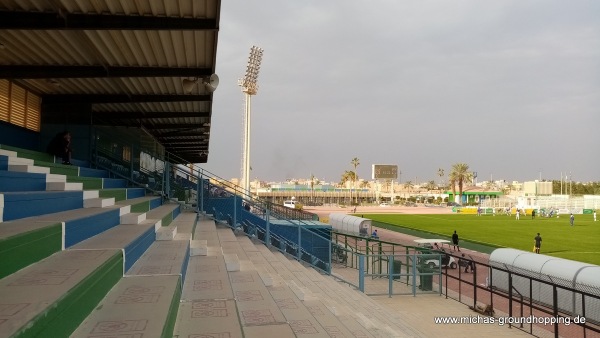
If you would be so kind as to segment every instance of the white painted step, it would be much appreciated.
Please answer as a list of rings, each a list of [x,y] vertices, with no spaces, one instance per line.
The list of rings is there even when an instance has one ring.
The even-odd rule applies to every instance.
[[[84,200],[89,199],[99,198],[99,191],[97,190],[85,190],[83,193],[83,198]]]
[[[47,174],[46,177],[46,181],[47,183],[52,182],[66,182],[66,177],[65,175],[55,174]]]
[[[190,233],[183,233],[179,232],[174,236],[174,240],[179,240],[191,242],[192,238],[192,234]]]
[[[208,255],[208,249],[207,240],[192,240],[190,246],[190,256],[204,256]]]
[[[17,152],[4,149],[0,149],[0,155],[2,155],[10,157],[17,157]]]
[[[34,165],[34,160],[25,158],[13,157],[9,157],[8,162],[9,165]]]
[[[114,197],[112,198],[94,198],[84,199],[84,208],[102,208],[115,205],[115,201]]]
[[[175,226],[171,226],[167,227],[161,227],[156,233],[156,240],[159,241],[173,240],[176,237],[177,233],[177,227]]]
[[[263,282],[264,285],[268,287],[274,285],[274,281],[270,273],[266,272],[259,272],[259,276]]]
[[[139,224],[145,220],[146,220],[146,213],[127,213],[129,214],[122,215],[120,218],[120,223],[123,224]]]
[[[240,271],[240,262],[238,257],[237,254],[225,254],[223,255],[225,262],[226,266],[226,270],[229,272],[236,271]]]
[[[79,191],[83,190],[83,183],[79,183],[71,182],[72,183],[64,182],[47,182],[46,185],[46,190],[49,191]]]
[[[9,171],[25,172],[34,173],[39,173],[48,174],[50,173],[50,169],[46,167],[33,166],[33,165],[18,164],[12,165],[10,163],[8,167]]]

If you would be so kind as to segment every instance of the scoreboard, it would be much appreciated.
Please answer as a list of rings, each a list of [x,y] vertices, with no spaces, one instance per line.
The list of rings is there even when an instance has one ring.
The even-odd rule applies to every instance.
[[[398,166],[396,165],[389,165],[373,164],[372,167],[372,179],[397,179],[398,177]]]

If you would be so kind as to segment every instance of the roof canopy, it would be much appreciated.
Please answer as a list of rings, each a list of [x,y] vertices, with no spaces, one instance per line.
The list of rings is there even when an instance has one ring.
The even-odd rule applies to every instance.
[[[143,128],[170,152],[182,158],[180,162],[206,163],[209,147],[212,94],[202,83],[202,79],[214,74],[221,4],[220,0],[135,0],[51,0],[29,1],[5,0],[0,3],[0,78],[9,79],[42,97],[42,119],[45,124],[64,120],[60,113],[44,114],[44,108],[52,105],[70,103],[90,106],[93,124]],[[201,79],[189,94],[184,91],[182,79]],[[90,123],[90,116],[80,116],[81,122],[69,115],[72,123]]]

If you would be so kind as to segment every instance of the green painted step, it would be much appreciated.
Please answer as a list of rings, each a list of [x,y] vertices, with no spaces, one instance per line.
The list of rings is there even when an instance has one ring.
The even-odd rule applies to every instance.
[[[79,176],[79,167],[75,166],[65,165],[62,164],[39,160],[34,160],[34,166],[46,167],[50,169],[50,174],[56,174],[70,176]]]
[[[35,161],[43,161],[51,163],[55,162],[54,161],[54,156],[43,152],[36,151],[5,145],[0,145],[0,149],[3,149],[17,152],[17,156],[23,158],[31,159]]]
[[[103,189],[99,191],[99,197],[102,198],[109,198],[114,197],[116,202],[117,201],[122,201],[127,199],[127,189],[125,188],[120,189],[116,188],[118,189]]]
[[[11,306],[10,310],[11,314],[0,326],[0,337],[17,337],[21,338],[38,337],[68,337],[79,325],[123,276],[123,258],[121,250],[68,250],[57,253],[46,259],[5,278],[0,281],[0,298],[3,304],[7,304]]]
[[[7,234],[5,238],[0,238],[0,257],[4,257],[0,262],[0,279],[5,277],[25,267],[51,255],[62,249],[62,223],[50,223],[46,226],[32,229],[29,231],[13,235]],[[38,223],[32,226],[39,226],[42,224]],[[12,225],[3,224],[7,227]],[[27,227],[26,225],[19,228]]]
[[[67,177],[67,182],[72,183],[82,183],[83,185],[83,190],[99,190],[103,188],[103,178],[91,177],[68,176]]]
[[[73,337],[155,337],[172,338],[181,296],[181,280],[179,275],[152,275],[148,276],[133,276],[121,279],[96,308],[82,323],[73,334]],[[118,322],[120,325],[111,325]]]

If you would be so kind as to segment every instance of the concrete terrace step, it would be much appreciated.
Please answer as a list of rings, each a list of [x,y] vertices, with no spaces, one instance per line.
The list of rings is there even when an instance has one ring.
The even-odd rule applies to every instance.
[[[167,227],[160,227],[156,232],[156,240],[159,241],[175,240],[177,233],[177,227],[175,226],[169,226]]]
[[[9,164],[8,166],[8,170],[13,171],[20,172],[37,173],[50,174],[50,169],[46,167],[42,167],[33,165],[23,164]]]
[[[121,224],[139,224],[145,220],[146,220],[146,213],[128,213],[126,214],[121,216],[120,221],[121,219]]]
[[[117,202],[131,199],[144,197],[146,194],[145,189],[141,188],[114,188],[110,189],[101,189],[99,192],[99,197],[106,198],[114,198]]]
[[[324,278],[315,271],[310,271],[314,278],[318,280],[314,282],[323,290],[323,295],[329,296],[328,301],[328,305],[342,309],[340,316],[350,316],[364,325],[368,327],[372,325],[382,332],[379,333],[386,336],[391,336],[392,331],[396,335],[414,337],[421,337],[425,336],[420,331],[413,328],[409,322],[386,309],[371,298],[351,288],[344,287],[330,278]]]
[[[193,240],[190,245],[191,249],[190,254],[192,256],[204,256],[208,255],[208,247],[207,240]]]
[[[49,191],[79,191],[83,190],[83,184],[81,183],[77,183],[57,182],[50,182],[46,183],[46,190]]]
[[[103,208],[97,208],[77,209],[31,217],[0,223],[0,253],[2,257],[11,257],[11,260],[0,260],[0,279],[28,265],[38,261],[66,247],[67,248],[109,229],[119,224],[121,215],[128,212],[130,206],[123,203],[119,206],[114,206]]]
[[[196,224],[198,216],[195,212],[180,212],[173,220],[172,225],[177,226],[179,235],[180,234],[184,233],[192,235],[194,231]]]
[[[8,192],[4,193],[3,207],[4,211],[1,221],[7,221],[19,219],[27,217],[36,216],[52,213],[83,208],[83,192],[79,191],[33,191],[31,192],[28,191],[24,192]]]
[[[233,299],[233,293],[223,257],[217,250],[209,250],[208,256],[196,256],[190,257],[186,274],[186,279],[184,285],[182,297],[182,301],[189,301],[207,299]]]
[[[0,155],[8,157],[17,157],[17,152],[15,151],[4,149],[0,149]]]
[[[165,227],[170,225],[175,219],[179,219],[181,212],[181,205],[177,204],[166,203],[150,210],[147,215],[147,218],[160,219],[161,221],[161,226]],[[182,222],[185,222],[182,218]]]
[[[16,172],[0,170],[0,192],[7,192],[42,191],[46,190],[46,175],[38,173],[34,173]]]
[[[126,271],[127,275],[182,275],[182,281],[185,281],[185,276],[189,260],[189,240],[172,240],[170,241],[156,241],[152,243],[148,249],[131,268]]]
[[[123,251],[125,256],[123,265],[130,273],[126,278],[122,278],[98,305],[94,311],[86,318],[72,335],[74,337],[93,337],[110,333],[114,335],[133,330],[138,335],[168,337],[172,336],[181,293],[181,286],[185,273],[189,247],[189,235],[185,240],[160,243],[154,243],[154,231],[160,221],[159,217],[136,225],[119,225],[74,246],[69,251],[93,250],[97,248],[115,248]],[[126,323],[126,327],[121,326],[115,331],[114,322]],[[172,212],[172,209],[163,209],[163,212]],[[135,272],[139,275],[131,277]]]
[[[99,190],[85,190],[83,194],[84,198],[84,208],[101,208],[115,205],[115,197],[104,198],[100,198]]]
[[[182,302],[179,307],[179,311],[174,334],[174,337],[216,337],[239,338],[244,337],[238,319],[235,300],[231,299],[203,299],[186,302]],[[272,325],[269,325],[269,333],[260,337],[284,337],[286,336],[272,331]],[[250,337],[247,333],[245,337]]]
[[[46,174],[46,182],[67,182],[67,176],[63,175],[53,174]]]
[[[34,166],[44,167],[49,169],[50,173],[54,174],[58,174],[73,177],[84,177],[107,178],[109,175],[107,170],[82,167],[75,165],[66,165],[59,163],[51,162],[53,161],[34,160]]]
[[[41,161],[54,164],[54,163],[59,164],[63,160],[59,157],[54,156],[42,151],[37,151],[29,149],[21,148],[10,146],[0,144],[0,154],[6,154],[8,156],[23,158],[37,161]],[[89,167],[89,162],[84,160],[72,159],[71,162],[76,166],[85,167]]]
[[[48,258],[0,280],[0,308],[5,309],[0,314],[0,337],[26,336],[67,337],[117,282],[123,274],[123,258],[120,250],[75,250],[56,253]]]
[[[71,336],[75,337],[173,337],[173,330],[178,309],[181,292],[179,275],[164,276],[134,276],[122,278],[119,282],[100,303],[96,308],[83,322]]]
[[[103,248],[120,249],[124,250],[125,271],[132,267],[153,243],[155,234],[156,220],[148,220],[140,224],[121,224],[111,228],[95,236],[85,240],[71,247],[70,249],[99,249]]]
[[[354,332],[358,330],[376,336],[390,337],[399,336],[418,337],[423,335],[419,332],[413,329],[407,324],[402,326],[402,320],[397,317],[391,315],[369,297],[353,289],[336,282],[328,276],[320,275],[317,271],[305,267],[297,261],[288,258],[278,252],[273,252],[280,261],[270,261],[273,270],[286,281],[298,298],[303,299],[308,303],[313,303],[317,298],[325,305],[338,317],[348,319],[341,322],[347,323],[351,322],[360,324],[360,327],[347,327]]]
[[[7,160],[9,165],[29,165],[33,166],[34,165],[34,161],[30,159],[15,157],[10,156]]]
[[[0,148],[15,153],[15,154],[11,156],[16,156],[20,158],[24,158],[34,160],[38,160],[50,162],[54,162],[54,156],[47,153],[28,149],[21,148],[0,144]]]
[[[104,208],[106,207],[115,205],[115,199],[113,198],[91,198],[87,199],[84,199],[84,208]]]
[[[127,181],[123,179],[106,178],[98,177],[74,176],[68,176],[67,179],[68,182],[77,183],[83,183],[83,190],[91,190],[110,189],[127,188]]]
[[[0,169],[30,172],[59,174],[63,175],[89,177],[95,177],[99,178],[108,177],[108,173],[106,170],[83,167],[76,165],[64,165],[57,162],[54,156],[41,152],[13,147],[8,147],[4,145],[0,145],[0,147],[6,147],[13,150],[0,149],[0,156],[4,156],[8,158],[7,162],[8,167],[3,169],[0,164]],[[82,164],[87,165],[88,162],[73,160],[73,164]],[[46,168],[44,169],[37,169],[39,168]],[[27,167],[22,167],[24,165]]]

